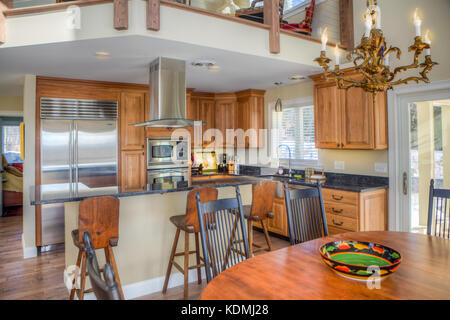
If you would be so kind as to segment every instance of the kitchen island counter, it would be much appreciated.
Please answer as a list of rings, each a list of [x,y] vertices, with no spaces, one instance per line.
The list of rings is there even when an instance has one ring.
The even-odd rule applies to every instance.
[[[75,184],[58,184],[44,185],[32,187],[30,193],[31,197],[30,201],[32,205],[36,205],[71,202],[81,201],[88,198],[100,196],[105,196],[126,197],[153,194],[160,194],[189,191],[201,187],[213,187],[217,188],[232,187],[255,184],[270,178],[235,175],[227,175],[227,178],[218,179],[200,180],[192,179],[188,182],[178,183],[178,186],[150,185],[143,187],[125,187],[113,186],[97,188],[90,188],[81,183]]]

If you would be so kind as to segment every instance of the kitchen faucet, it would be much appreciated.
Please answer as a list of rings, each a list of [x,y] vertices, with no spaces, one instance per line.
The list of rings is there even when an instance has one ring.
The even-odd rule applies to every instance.
[[[289,165],[288,163],[289,168],[288,175],[291,176],[291,150],[289,146],[284,144],[282,144],[278,146],[278,148],[277,152],[279,151],[280,147],[284,147],[288,149],[289,155]]]

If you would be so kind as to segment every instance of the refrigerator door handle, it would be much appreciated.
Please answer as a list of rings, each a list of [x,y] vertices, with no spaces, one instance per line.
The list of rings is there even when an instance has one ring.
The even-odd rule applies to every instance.
[[[78,189],[79,177],[78,158],[78,133],[79,135],[78,128],[78,122],[76,121],[74,121],[75,128],[74,141],[75,139],[74,148],[74,155],[75,175],[75,188],[76,194],[78,197]]]
[[[70,196],[73,196],[72,184],[73,182],[73,122],[70,123],[69,140],[69,190]]]

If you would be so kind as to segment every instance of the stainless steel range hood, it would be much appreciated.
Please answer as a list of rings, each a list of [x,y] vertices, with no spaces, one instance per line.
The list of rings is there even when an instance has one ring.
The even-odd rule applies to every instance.
[[[149,121],[136,124],[134,126],[159,127],[186,127],[194,125],[194,120],[186,119],[186,65],[185,61],[161,57],[159,57],[150,64],[149,101]]]

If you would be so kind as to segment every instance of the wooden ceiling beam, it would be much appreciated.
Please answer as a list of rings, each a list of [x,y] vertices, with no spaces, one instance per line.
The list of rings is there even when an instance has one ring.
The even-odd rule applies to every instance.
[[[117,30],[127,30],[128,28],[128,0],[114,0],[114,28]]]
[[[147,0],[147,28],[148,30],[159,31],[160,29],[160,0]]]
[[[354,48],[354,31],[353,8],[353,0],[339,0],[340,25],[340,35],[341,45],[347,48],[348,51],[352,51]]]
[[[270,53],[276,54],[280,53],[280,27],[279,4],[279,0],[264,0],[264,23],[270,27],[269,32],[269,47]]]

